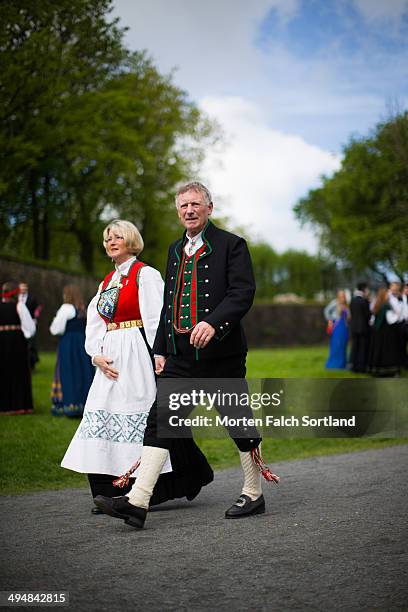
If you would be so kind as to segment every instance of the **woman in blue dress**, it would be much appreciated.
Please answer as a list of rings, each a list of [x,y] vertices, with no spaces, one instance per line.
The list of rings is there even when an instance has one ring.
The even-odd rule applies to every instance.
[[[55,317],[50,327],[51,334],[61,336],[59,341],[52,393],[52,415],[59,416],[77,417],[82,415],[87,396],[94,377],[94,367],[84,348],[85,340],[86,311],[79,287],[75,285],[66,285],[63,290],[63,298],[64,302],[57,312]]]
[[[347,346],[349,335],[348,321],[350,317],[346,294],[342,289],[337,292],[336,319],[332,320],[332,329],[330,341],[330,347],[329,356],[326,364],[326,368],[331,369],[345,369],[347,365]]]

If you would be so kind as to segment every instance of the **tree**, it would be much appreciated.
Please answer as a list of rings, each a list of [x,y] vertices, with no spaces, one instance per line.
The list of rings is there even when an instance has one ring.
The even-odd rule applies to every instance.
[[[109,218],[123,216],[137,223],[148,247],[144,256],[154,265],[164,264],[165,252],[163,242],[168,243],[176,224],[171,193],[175,185],[196,170],[201,159],[204,143],[213,141],[214,129],[184,92],[174,85],[171,77],[161,75],[144,53],[129,53],[122,43],[123,30],[118,29],[116,20],[107,21],[112,0],[40,0],[36,3],[6,0],[0,7],[0,15],[4,20],[0,43],[1,58],[7,69],[0,85],[1,105],[1,125],[0,222],[10,236],[5,248],[23,240],[27,254],[46,259],[66,260],[66,248],[73,238],[78,250],[78,263],[88,272],[93,273],[103,252],[100,242],[101,229]]]
[[[331,177],[323,177],[321,187],[313,190],[295,206],[295,213],[303,223],[309,222],[317,229],[323,247],[335,258],[354,267],[357,272],[368,268],[383,277],[390,270],[402,279],[408,270],[408,255],[405,244],[408,233],[408,113],[402,113],[377,126],[368,138],[353,138],[345,148],[341,168]]]
[[[119,67],[125,56],[121,42],[122,32],[116,27],[116,21],[108,24],[105,17],[111,3],[107,0],[64,0],[12,1],[6,0],[0,4],[0,50],[3,69],[0,84],[1,112],[1,173],[0,186],[2,198],[1,203],[13,225],[28,221],[32,231],[33,254],[37,257],[49,259],[51,215],[60,202],[53,198],[57,170],[64,153],[64,139],[59,138],[70,99],[83,97],[88,91],[102,86],[108,77]]]
[[[277,286],[281,272],[279,264],[279,256],[269,244],[264,242],[250,243],[250,249],[257,289],[256,294],[256,299],[273,297],[278,291]]]
[[[291,249],[279,254],[269,244],[262,242],[251,242],[250,247],[257,289],[256,294],[257,299],[273,298],[276,294],[287,293],[294,293],[307,299],[313,299],[320,292],[329,292],[336,288],[338,276],[334,265],[329,263],[319,256],[310,255],[306,252]]]

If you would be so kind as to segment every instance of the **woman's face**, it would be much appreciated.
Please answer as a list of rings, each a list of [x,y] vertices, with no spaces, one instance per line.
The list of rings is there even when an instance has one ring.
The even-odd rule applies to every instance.
[[[344,291],[338,291],[337,298],[339,302],[339,303],[344,304],[346,303],[346,296]]]
[[[108,256],[112,258],[115,262],[115,263],[119,265],[128,259],[131,255],[128,251],[126,247],[124,237],[120,233],[118,229],[113,228],[108,230],[108,237],[105,243]]]

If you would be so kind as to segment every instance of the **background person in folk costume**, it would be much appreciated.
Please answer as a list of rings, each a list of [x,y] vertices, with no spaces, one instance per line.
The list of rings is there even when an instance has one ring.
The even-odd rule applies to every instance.
[[[143,240],[137,228],[128,221],[116,220],[107,226],[103,234],[104,245],[107,253],[115,263],[115,270],[107,275],[88,307],[87,316],[85,348],[96,368],[95,376],[87,398],[82,421],[62,461],[62,466],[75,471],[88,474],[92,495],[117,495],[118,491],[112,482],[139,458],[141,451],[147,417],[156,395],[156,385],[151,353],[151,348],[156,332],[163,301],[163,283],[160,273],[137,259],[143,248]],[[204,457],[193,442],[180,453],[167,459],[160,468],[161,474],[151,504],[186,495],[192,499],[204,484],[212,480],[213,474]],[[198,481],[192,483],[183,470],[186,464],[190,464],[198,475]],[[125,491],[133,484],[128,482]],[[100,512],[94,507],[93,513]]]
[[[53,415],[58,416],[65,415],[69,417],[76,417],[82,415],[87,396],[94,377],[94,369],[91,359],[84,349],[85,339],[86,311],[80,288],[75,285],[66,285],[63,290],[63,304],[58,310],[50,327],[51,334],[61,336],[58,344],[57,355],[52,394],[53,404],[51,411]]]
[[[405,283],[402,294],[403,311],[403,324],[402,328],[403,332],[403,362],[402,364],[404,369],[408,369],[408,283]]]
[[[373,331],[371,339],[368,363],[369,372],[375,376],[384,377],[389,377],[398,375],[400,370],[401,362],[401,355],[400,330],[397,323],[401,314],[402,302],[391,300],[388,288],[383,286],[378,289],[377,294],[372,306],[372,310],[374,317]]]
[[[19,300],[25,304],[29,311],[37,327],[39,318],[41,313],[42,307],[38,302],[36,298],[29,293],[29,285],[24,281],[19,283]],[[39,358],[36,341],[36,331],[34,335],[27,340],[29,353],[30,366],[33,371],[35,366],[39,361]]]
[[[331,332],[329,356],[326,364],[326,368],[331,369],[345,369],[347,364],[347,346],[349,334],[348,322],[350,317],[346,294],[344,290],[339,290],[337,293],[337,304],[336,309],[337,313],[337,317],[333,322]]]
[[[370,321],[371,315],[369,299],[369,291],[367,283],[358,283],[357,288],[350,303],[350,328],[352,344],[350,357],[351,367],[354,372],[365,372],[367,368],[367,364],[370,335]]]
[[[398,317],[395,323],[398,330],[400,356],[399,361],[401,368],[404,366],[405,358],[405,348],[406,342],[404,325],[405,319],[405,308],[404,299],[402,291],[402,286],[400,282],[395,282],[390,283],[388,300],[390,305],[394,312],[398,313]],[[388,317],[392,316],[389,312]],[[393,320],[397,317],[393,317]]]
[[[1,364],[0,395],[0,414],[21,414],[33,412],[31,378],[27,341],[35,332],[35,324],[27,308],[23,302],[18,301],[19,291],[18,285],[13,282],[8,282],[2,285],[2,299],[0,305],[0,360]]]
[[[203,184],[194,182],[178,190],[176,200],[178,216],[186,231],[181,239],[170,246],[167,266],[164,304],[154,345],[156,371],[162,378],[236,378],[238,386],[245,376],[247,346],[241,320],[252,305],[255,289],[251,260],[246,243],[242,238],[218,228],[209,221],[213,208],[210,192]],[[183,440],[159,437],[157,429],[158,411],[156,402],[149,415],[144,438],[144,446],[137,480],[128,495],[117,498],[98,497],[95,501],[96,505],[112,516],[123,519],[130,525],[137,528],[143,527],[151,495],[160,472],[175,444]],[[226,518],[238,518],[264,512],[265,503],[261,487],[261,469],[268,480],[278,480],[263,463],[259,451],[260,437],[235,439],[244,473],[244,483],[241,496],[226,512]]]

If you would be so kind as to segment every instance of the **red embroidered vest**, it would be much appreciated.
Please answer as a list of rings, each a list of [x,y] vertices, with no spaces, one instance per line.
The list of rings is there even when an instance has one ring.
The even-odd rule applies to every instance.
[[[103,319],[107,323],[113,322],[118,323],[124,321],[141,319],[138,290],[138,279],[141,268],[146,265],[139,261],[135,261],[131,266],[126,276],[122,274],[120,281],[119,296],[114,306],[113,317],[110,319],[102,315],[98,308],[98,312]],[[112,277],[115,271],[112,271],[104,279],[101,292],[101,297]]]

